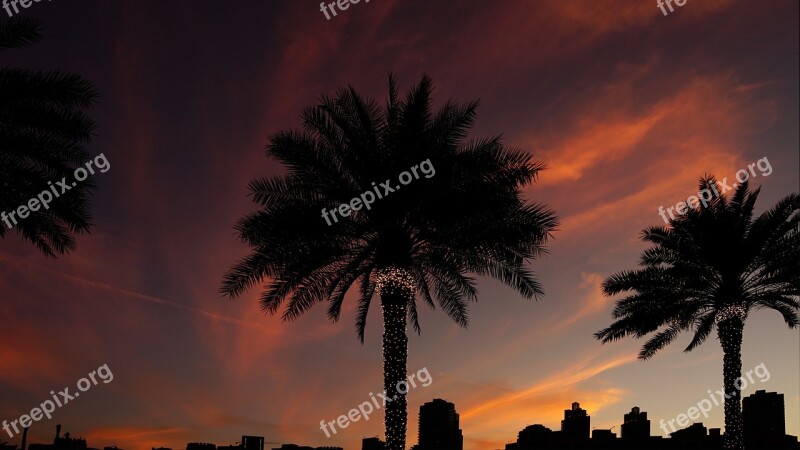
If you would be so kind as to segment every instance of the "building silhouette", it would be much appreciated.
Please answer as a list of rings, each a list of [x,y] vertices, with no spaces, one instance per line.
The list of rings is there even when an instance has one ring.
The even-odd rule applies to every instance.
[[[746,438],[783,437],[785,433],[784,398],[783,395],[775,392],[767,392],[764,390],[759,390],[742,400],[742,412]]]
[[[98,450],[93,448],[88,447],[85,439],[81,438],[71,438],[69,433],[65,433],[63,437],[61,435],[61,425],[56,425],[56,433],[52,444],[32,444],[26,447],[24,438],[20,450]],[[234,445],[222,446],[218,446],[212,443],[196,442],[187,443],[186,450],[264,450],[265,442],[264,437],[256,436],[243,435],[241,441]],[[301,446],[294,444],[283,444],[278,450],[344,450],[339,447],[319,447]],[[17,446],[4,444],[0,441],[0,450],[18,450]],[[114,446],[107,446],[102,450],[124,450]],[[172,450],[172,448],[162,447],[157,448],[151,447],[154,450]],[[269,444],[279,444],[275,442],[269,442]]]
[[[86,440],[82,438],[74,438],[70,437],[70,433],[66,432],[62,438],[61,431],[62,426],[59,423],[56,427],[56,434],[52,444],[32,444],[28,446],[28,450],[94,450],[88,448]]]
[[[456,411],[455,405],[442,399],[435,399],[431,401],[420,406],[419,419],[418,450],[463,450],[463,437],[461,429],[459,427],[459,416]]]
[[[385,442],[381,440],[377,437],[363,438],[362,441],[362,450],[385,450],[385,446],[386,446]]]
[[[221,446],[217,446],[217,450],[264,450],[264,437],[258,436],[242,436],[242,440],[236,444],[238,445]]]
[[[505,447],[510,450],[513,449],[532,449],[543,448],[553,443],[554,434],[552,430],[540,424],[535,424],[527,427],[519,432],[516,445],[509,446]]]
[[[604,444],[613,443],[616,439],[616,433],[613,432],[612,429],[593,429],[591,432],[591,440],[593,443]]]
[[[237,445],[219,446],[209,443],[188,443],[186,450],[264,450],[265,443],[274,444],[280,444],[276,442],[266,442],[263,436],[255,436],[243,435],[241,440]],[[320,447],[305,446],[289,443],[273,449],[271,450],[343,450],[342,448],[326,446]]]
[[[785,434],[785,421],[784,398],[783,394],[758,390],[742,400],[742,409],[744,438],[747,449],[759,449],[786,448],[794,442],[794,438]]]
[[[216,445],[211,443],[205,443],[191,442],[193,443],[188,443],[186,447],[186,450],[216,450]]]
[[[674,432],[670,433],[671,438],[690,439],[704,437],[708,435],[707,429],[702,422],[694,423],[686,428],[678,430]]]
[[[636,406],[631,409],[631,412],[624,415],[624,421],[621,427],[621,439],[640,440],[650,438],[650,421],[647,417],[647,413],[640,411],[640,407]]]
[[[282,446],[277,448],[273,448],[273,450],[344,450],[340,447],[334,447],[330,446],[318,447],[302,446],[295,444],[282,444]]]
[[[562,434],[565,439],[578,441],[583,440],[588,440],[590,437],[590,416],[588,415],[586,410],[580,408],[580,404],[577,402],[573,402],[571,407],[572,408],[564,411],[564,419],[561,423],[561,430]]]

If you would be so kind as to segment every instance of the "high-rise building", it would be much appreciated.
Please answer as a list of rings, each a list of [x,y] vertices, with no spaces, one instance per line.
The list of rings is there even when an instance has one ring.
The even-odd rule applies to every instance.
[[[241,442],[242,449],[247,450],[264,450],[264,437],[260,436],[251,436],[243,435]]]
[[[463,438],[461,429],[459,427],[459,417],[453,404],[442,399],[435,399],[432,401],[424,404],[420,407],[419,418],[419,450],[463,450]]]
[[[636,439],[638,440],[650,438],[650,423],[646,412],[641,412],[639,407],[633,407],[630,413],[624,414],[624,422],[621,427],[621,437],[624,439]]]
[[[764,390],[758,390],[753,394],[743,399],[742,406],[742,412],[745,441],[767,438],[783,437],[785,433],[784,395],[774,392],[767,392]]]
[[[577,402],[573,402],[571,410],[564,410],[564,419],[561,423],[561,430],[564,438],[572,440],[588,440],[590,437],[590,416],[588,415],[586,410],[580,408],[580,404]]]

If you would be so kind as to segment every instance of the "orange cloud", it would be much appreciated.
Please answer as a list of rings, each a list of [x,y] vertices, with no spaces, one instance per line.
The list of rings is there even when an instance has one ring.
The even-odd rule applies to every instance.
[[[467,419],[478,417],[482,414],[491,414],[495,411],[501,410],[511,405],[531,401],[536,397],[546,393],[556,391],[587,380],[607,370],[635,361],[635,356],[624,356],[592,365],[587,361],[580,362],[530,386],[484,402],[473,406],[467,407],[461,415],[462,418]]]
[[[96,448],[98,447],[115,445],[121,448],[129,449],[132,448],[158,448],[165,445],[165,441],[169,439],[176,440],[189,441],[188,434],[188,430],[183,428],[169,427],[156,428],[136,427],[102,427],[91,429],[83,436],[89,445]]]

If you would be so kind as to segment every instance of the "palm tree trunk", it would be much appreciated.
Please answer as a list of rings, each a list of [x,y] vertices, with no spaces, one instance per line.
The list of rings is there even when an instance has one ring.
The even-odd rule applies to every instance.
[[[736,385],[737,380],[741,377],[741,347],[743,331],[743,321],[738,317],[734,317],[719,323],[718,328],[718,337],[721,343],[724,355],[723,360],[723,369],[725,400],[724,407],[725,423],[724,449],[744,450],[742,420],[740,384]]]
[[[409,388],[405,385],[407,372],[407,348],[408,340],[406,334],[407,310],[409,301],[413,301],[414,292],[405,271],[394,269],[390,269],[383,272],[379,282],[384,325],[383,342],[384,374],[384,386],[386,398],[385,417],[386,450],[405,450],[405,443],[407,423],[407,412],[406,393]]]

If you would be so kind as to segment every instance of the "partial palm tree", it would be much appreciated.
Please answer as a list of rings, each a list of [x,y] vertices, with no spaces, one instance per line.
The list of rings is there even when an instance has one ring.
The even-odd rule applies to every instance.
[[[493,277],[516,289],[525,298],[539,298],[544,292],[526,264],[545,252],[544,245],[557,225],[557,217],[546,206],[525,201],[521,189],[532,184],[544,166],[522,150],[504,147],[499,136],[467,141],[467,135],[476,118],[477,101],[462,105],[447,101],[437,112],[432,112],[432,81],[426,76],[400,100],[395,79],[390,76],[388,97],[385,107],[361,97],[352,87],[340,90],[335,97],[323,96],[319,104],[302,111],[303,131],[282,131],[270,137],[266,155],[281,161],[289,171],[285,175],[253,180],[248,187],[259,209],[241,219],[236,227],[240,239],[253,250],[225,275],[220,292],[235,298],[257,283],[265,283],[259,300],[264,311],[275,314],[286,300],[283,320],[294,320],[317,303],[327,302],[329,319],[338,321],[346,293],[357,284],[356,332],[362,344],[368,312],[374,294],[379,294],[383,315],[384,387],[390,399],[385,409],[387,450],[405,449],[407,410],[404,388],[407,366],[407,320],[420,332],[416,298],[433,308],[437,304],[462,327],[468,324],[467,302],[478,300],[473,274]],[[399,189],[398,176],[405,170],[411,175],[413,165],[419,177]],[[370,191],[376,195],[368,209],[353,200]],[[356,210],[341,209],[334,221],[322,215],[345,204],[353,204]]]
[[[769,309],[779,312],[788,326],[793,329],[799,325],[800,295],[800,197],[796,194],[787,195],[769,210],[754,218],[754,209],[760,190],[750,191],[746,182],[739,185],[731,196],[715,196],[706,207],[699,204],[669,222],[669,226],[648,228],[643,231],[642,240],[653,245],[640,258],[641,269],[616,273],[604,281],[603,290],[608,297],[627,291],[628,296],[616,302],[612,325],[594,334],[604,343],[630,336],[638,338],[655,333],[642,347],[638,357],[645,361],[670,343],[683,331],[690,331],[695,335],[684,351],[689,352],[704,342],[715,329],[723,351],[725,434],[725,448],[743,450],[741,394],[735,383],[741,376],[741,348],[744,323],[752,310]],[[699,182],[700,191],[718,193],[714,176],[705,176]]]
[[[96,185],[90,179],[84,180],[50,203],[48,209],[41,208],[24,218],[13,217],[16,223],[7,217],[9,213],[24,205],[64,177],[72,179],[74,169],[90,157],[85,147],[90,141],[95,124],[84,112],[94,104],[97,95],[91,84],[78,75],[57,71],[37,71],[2,67],[0,71],[0,181],[0,212],[6,214],[6,219],[0,223],[0,238],[13,229],[47,256],[57,256],[75,249],[75,235],[90,232],[89,198]],[[38,42],[42,36],[39,22],[31,18],[17,16],[0,22],[0,52],[23,47]]]

